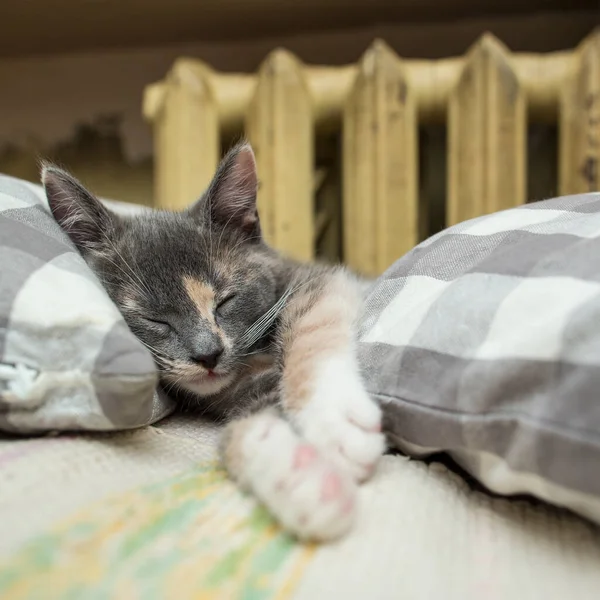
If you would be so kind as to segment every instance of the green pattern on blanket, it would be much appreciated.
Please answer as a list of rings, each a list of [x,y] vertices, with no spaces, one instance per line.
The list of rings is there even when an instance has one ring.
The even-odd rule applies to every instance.
[[[265,510],[257,506],[252,499],[241,494],[218,466],[210,464],[93,504],[48,532],[33,539],[0,568],[0,596],[3,600],[51,598],[104,600],[142,598],[146,600],[170,598],[267,600],[288,597],[313,552],[313,548],[298,544],[275,525]]]

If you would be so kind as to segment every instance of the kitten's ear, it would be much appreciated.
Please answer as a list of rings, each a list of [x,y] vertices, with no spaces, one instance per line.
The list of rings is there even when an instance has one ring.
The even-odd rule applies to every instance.
[[[81,252],[94,250],[101,251],[108,237],[113,232],[116,222],[116,216],[109,212],[80,182],[67,172],[49,163],[43,163],[41,177],[51,211],[55,219]]]
[[[202,198],[192,210],[193,214],[200,210],[214,222],[226,227],[236,228],[239,232],[256,238],[260,236],[260,227],[256,204],[258,183],[255,158],[251,146],[247,143],[242,143],[231,149],[221,162],[209,187]]]

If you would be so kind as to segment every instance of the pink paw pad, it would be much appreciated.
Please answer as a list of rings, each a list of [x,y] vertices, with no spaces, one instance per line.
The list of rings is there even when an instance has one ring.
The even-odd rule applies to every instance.
[[[342,482],[339,476],[335,472],[330,472],[324,476],[323,481],[321,492],[321,499],[324,501],[328,501],[338,498],[342,491]]]
[[[293,469],[301,469],[306,467],[310,465],[315,461],[317,457],[317,453],[316,449],[312,446],[305,444],[298,446],[294,456]]]

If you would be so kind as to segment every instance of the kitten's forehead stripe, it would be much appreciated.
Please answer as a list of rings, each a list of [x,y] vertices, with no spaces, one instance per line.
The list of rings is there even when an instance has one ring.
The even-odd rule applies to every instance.
[[[205,318],[209,323],[214,323],[213,309],[215,296],[214,288],[206,283],[196,278],[189,276],[183,276],[183,284],[187,294],[199,312],[201,316]]]

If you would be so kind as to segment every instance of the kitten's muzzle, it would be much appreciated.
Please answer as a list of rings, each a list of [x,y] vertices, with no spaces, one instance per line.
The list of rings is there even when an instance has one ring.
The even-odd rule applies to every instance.
[[[222,347],[206,354],[198,354],[191,357],[192,362],[196,363],[200,365],[209,371],[213,370],[218,364],[221,357],[223,353],[223,349]]]
[[[190,361],[201,366],[209,371],[213,370],[219,363],[222,357],[224,350],[224,344],[220,337],[214,333],[207,334],[204,332],[193,341],[196,342],[191,345]]]

